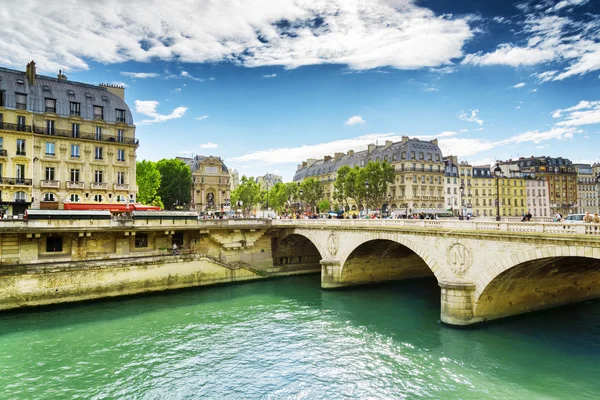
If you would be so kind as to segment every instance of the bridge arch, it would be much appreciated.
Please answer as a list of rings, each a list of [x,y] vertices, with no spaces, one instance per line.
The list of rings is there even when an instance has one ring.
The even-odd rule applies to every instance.
[[[341,251],[338,255],[341,267],[340,280],[344,286],[350,285],[417,278],[434,277],[439,281],[443,278],[443,271],[425,247],[416,244],[403,236],[391,233],[379,233],[375,235],[361,233],[354,236],[354,240]]]
[[[529,250],[499,261],[489,266],[478,278],[474,295],[474,320],[484,321],[596,298],[600,296],[600,254],[589,247],[562,246],[554,248]]]
[[[327,254],[318,240],[309,233],[305,231],[289,231],[280,236],[272,245],[273,264],[277,267],[284,267],[287,269],[294,268],[306,270],[314,269],[315,271],[320,271],[320,262]]]

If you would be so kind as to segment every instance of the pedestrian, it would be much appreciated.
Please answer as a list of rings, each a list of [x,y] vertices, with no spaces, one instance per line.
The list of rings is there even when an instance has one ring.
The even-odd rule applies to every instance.
[[[178,251],[178,247],[176,243],[173,243],[172,249],[174,257],[176,254],[177,256]]]
[[[596,223],[600,223],[600,218],[598,214],[599,213],[595,213],[594,215],[594,219],[593,222]]]
[[[561,214],[557,212],[555,215],[554,220],[554,222],[561,222],[562,220],[562,216]]]
[[[584,223],[592,223],[593,221],[593,217],[588,213],[590,212],[586,212],[586,213],[583,219]]]

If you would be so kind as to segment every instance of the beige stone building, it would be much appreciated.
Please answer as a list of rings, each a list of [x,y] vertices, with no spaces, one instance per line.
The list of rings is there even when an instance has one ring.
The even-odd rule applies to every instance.
[[[124,100],[124,87],[105,85],[99,86],[70,81],[61,73],[55,78],[37,75],[34,61],[27,65],[26,72],[0,68],[0,138],[2,145],[0,156],[0,175],[2,179],[2,212],[15,214],[22,213],[27,207],[38,208],[62,208],[67,202],[117,203],[134,202],[137,190],[135,170],[136,152],[139,143],[135,138],[135,128],[130,110]]]
[[[256,181],[259,185],[261,189],[264,189],[271,188],[277,184],[277,183],[282,182],[282,177],[283,176],[270,173],[268,173],[263,176],[256,177]]]
[[[338,168],[345,165],[364,167],[369,161],[390,163],[395,168],[395,180],[388,188],[389,203],[390,209],[401,214],[435,210],[444,211],[444,162],[437,140],[425,141],[404,136],[400,142],[386,141],[384,145],[370,144],[366,150],[358,152],[351,150],[346,153],[336,153],[332,156],[325,156],[321,160],[309,159],[299,165],[293,180],[299,182],[312,177],[322,182],[324,187],[324,195],[332,204],[336,203],[334,196],[334,185]],[[351,210],[358,210],[361,205],[351,204]]]
[[[573,164],[577,172],[577,188],[578,196],[577,213],[589,213],[593,214],[598,212],[598,203],[597,180],[594,174],[592,165],[588,164]]]
[[[230,201],[230,194],[231,187],[229,170],[220,157],[198,155],[192,158],[177,157],[190,166],[192,173],[192,187],[191,202],[197,212],[217,211],[215,212],[229,211],[231,206]]]

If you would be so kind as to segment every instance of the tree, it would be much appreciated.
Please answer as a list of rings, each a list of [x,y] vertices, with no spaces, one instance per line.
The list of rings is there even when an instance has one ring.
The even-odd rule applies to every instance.
[[[155,163],[151,161],[144,160],[136,163],[136,179],[138,187],[137,201],[142,204],[158,206],[164,208],[161,198],[158,193],[161,183],[161,175]]]
[[[161,182],[158,193],[167,209],[171,209],[176,205],[190,204],[191,199],[192,181],[192,177],[190,168],[187,164],[180,160],[174,159],[162,159],[155,164],[161,176]]]
[[[335,200],[341,204],[344,209],[349,209],[349,204],[348,199],[350,198],[347,186],[348,182],[348,176],[351,170],[349,166],[344,165],[339,168],[336,175],[336,180],[334,184],[334,196]]]
[[[250,177],[242,176],[240,183],[236,189],[232,192],[231,196],[232,206],[237,207],[237,202],[241,200],[243,203],[242,210],[243,208],[245,214],[249,213],[254,206],[258,203],[262,203],[261,196],[261,190],[259,184],[255,182],[254,178]]]
[[[323,198],[323,187],[321,183],[314,178],[309,178],[300,183],[300,190],[302,190],[301,200],[305,203],[305,205],[310,207],[310,210],[314,213],[316,210],[316,206],[318,201]]]
[[[328,199],[324,199],[318,202],[318,209],[320,213],[326,213],[330,211],[331,209],[331,204],[329,200]]]
[[[368,207],[374,209],[380,208],[386,200],[386,196],[388,185],[394,182],[395,175],[394,167],[390,164],[384,161],[383,163],[375,162],[370,161],[365,167],[361,169],[359,176],[359,182],[357,182],[357,186],[362,186],[364,189],[364,198]],[[369,185],[367,189],[365,184],[368,180]]]

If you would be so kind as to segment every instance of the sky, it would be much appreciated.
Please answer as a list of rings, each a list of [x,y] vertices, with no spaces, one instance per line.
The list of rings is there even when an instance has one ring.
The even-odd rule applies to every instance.
[[[197,155],[221,156],[229,168],[252,177],[275,172],[290,182],[299,162],[339,152],[366,150],[367,145],[408,136],[429,140],[437,138],[444,155],[453,155],[477,165],[510,158],[547,155],[567,157],[575,162],[600,162],[600,2],[596,0],[489,0],[179,0],[175,2],[160,0],[59,0],[3,0],[0,15],[0,66],[22,70],[31,59],[36,61],[38,73],[54,76],[61,68],[71,81],[122,84],[137,127],[136,134],[140,141],[138,160]]]

